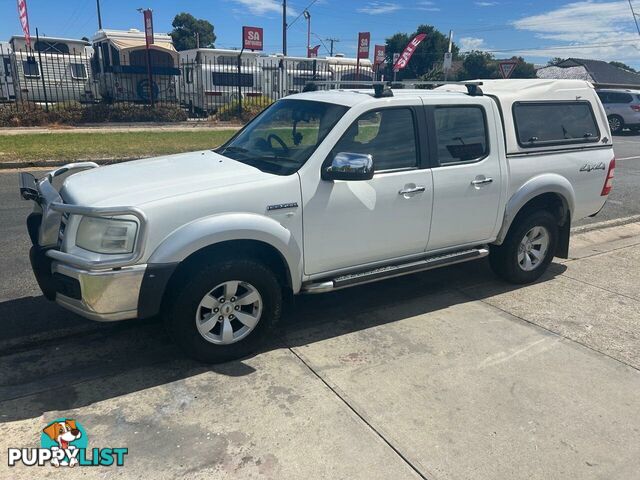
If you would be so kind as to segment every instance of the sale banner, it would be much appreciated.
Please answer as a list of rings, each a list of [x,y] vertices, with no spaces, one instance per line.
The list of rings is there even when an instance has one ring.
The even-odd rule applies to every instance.
[[[375,45],[374,52],[374,63],[377,65],[381,65],[385,63],[386,59],[386,47],[383,45]]]
[[[408,43],[404,50],[395,63],[393,68],[395,72],[404,69],[408,64],[412,56],[419,45],[426,37],[426,34],[418,34]]]

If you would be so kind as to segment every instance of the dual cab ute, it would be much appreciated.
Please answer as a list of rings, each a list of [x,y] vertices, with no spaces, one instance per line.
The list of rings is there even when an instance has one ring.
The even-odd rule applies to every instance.
[[[583,81],[505,80],[442,86],[434,90],[414,89],[391,90],[377,83],[373,90],[311,91],[286,97],[270,106],[220,148],[101,167],[87,163],[67,165],[37,180],[24,172],[20,179],[22,197],[35,201],[35,209],[27,219],[33,269],[45,296],[70,310],[93,320],[108,321],[163,316],[174,339],[193,357],[210,362],[229,360],[253,352],[279,320],[284,299],[288,294],[320,293],[489,256],[491,266],[502,279],[520,284],[536,281],[555,256],[567,258],[571,221],[599,213],[611,189],[615,163],[607,117],[592,86]]]

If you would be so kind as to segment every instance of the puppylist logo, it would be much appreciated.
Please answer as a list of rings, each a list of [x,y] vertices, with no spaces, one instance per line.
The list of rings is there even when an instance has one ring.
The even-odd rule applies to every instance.
[[[42,431],[40,439],[41,448],[8,448],[8,465],[12,467],[19,463],[29,466],[43,466],[50,465],[56,467],[94,466],[124,466],[124,458],[128,453],[128,448],[96,448],[88,449],[88,438],[85,430],[80,423],[73,419],[60,418],[49,423]]]

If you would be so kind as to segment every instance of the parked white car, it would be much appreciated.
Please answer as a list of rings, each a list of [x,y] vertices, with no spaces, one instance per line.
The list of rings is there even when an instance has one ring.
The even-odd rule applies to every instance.
[[[279,320],[284,299],[290,294],[320,293],[489,256],[490,264],[499,276],[518,285],[538,280],[554,257],[567,258],[571,221],[599,213],[611,189],[615,164],[606,114],[591,84],[580,81],[508,80],[445,86],[435,90],[388,90],[377,84],[375,90],[306,92],[277,101],[220,148],[96,168],[93,164],[68,165],[38,180],[23,172],[20,179],[22,196],[37,203],[27,222],[33,245],[31,253],[32,266],[45,296],[70,310],[93,320],[111,321],[163,315],[173,337],[192,356],[210,362],[229,360],[253,352]]]

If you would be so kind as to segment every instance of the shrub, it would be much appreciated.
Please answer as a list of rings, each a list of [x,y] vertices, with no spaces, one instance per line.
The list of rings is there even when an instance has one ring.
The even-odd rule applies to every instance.
[[[86,123],[121,122],[180,122],[188,120],[186,112],[178,106],[158,106],[154,107],[130,104],[118,104],[108,105],[104,104],[84,105],[78,103],[50,104],[48,113],[43,106],[24,104],[0,106],[0,127],[23,127],[49,125],[76,125]]]
[[[257,97],[245,97],[242,101],[242,114],[239,113],[239,103],[237,99],[219,108],[216,114],[216,118],[221,121],[238,121],[245,123],[252,119],[273,102],[271,98],[261,95]]]

